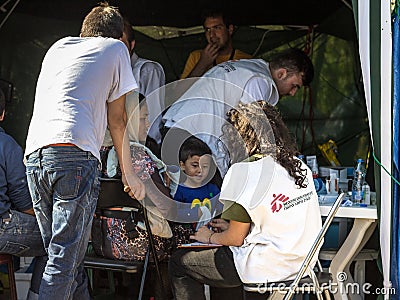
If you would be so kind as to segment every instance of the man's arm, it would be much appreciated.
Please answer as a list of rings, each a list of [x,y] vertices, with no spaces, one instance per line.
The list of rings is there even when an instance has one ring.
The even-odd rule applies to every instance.
[[[198,77],[202,76],[205,72],[213,66],[213,62],[214,62],[218,55],[219,47],[215,44],[207,44],[207,46],[202,50],[200,54],[200,58],[197,63],[194,67],[192,71],[186,76],[188,77]]]
[[[2,139],[1,143],[0,166],[0,181],[2,181],[0,191],[0,199],[8,199],[11,203],[13,208],[19,211],[29,210],[32,206],[32,201],[28,187],[26,175],[26,169],[23,163],[23,151],[13,138],[4,134],[4,135],[0,137]]]
[[[126,95],[124,95],[119,98],[107,104],[108,106],[108,125],[115,149],[117,153],[122,174],[122,181],[124,186],[129,188],[124,189],[130,196],[139,200],[143,199],[145,195],[145,189],[144,185],[134,172],[132,166],[129,144],[129,140],[126,134],[126,120],[125,101]]]

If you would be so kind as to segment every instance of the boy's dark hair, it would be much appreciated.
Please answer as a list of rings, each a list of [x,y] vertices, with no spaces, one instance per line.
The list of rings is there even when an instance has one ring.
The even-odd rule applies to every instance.
[[[304,74],[302,80],[304,86],[308,86],[311,82],[314,76],[314,68],[311,60],[305,52],[299,49],[295,48],[291,48],[286,50],[275,55],[269,62],[271,69],[275,70],[281,68],[283,68],[290,72],[303,72]]]
[[[103,2],[98,6],[93,8],[85,18],[82,25],[81,30],[81,37],[98,37],[98,36],[118,39],[122,37],[124,28],[124,21],[122,16],[117,8],[112,6],[109,6],[107,2]]]
[[[0,88],[0,115],[2,114],[5,109],[5,103],[6,105],[5,96],[2,90]]]
[[[202,156],[206,154],[207,154],[211,155],[212,153],[208,145],[198,138],[194,136],[191,136],[184,141],[180,148],[179,153],[179,160],[183,162],[183,163],[189,158],[193,156]]]

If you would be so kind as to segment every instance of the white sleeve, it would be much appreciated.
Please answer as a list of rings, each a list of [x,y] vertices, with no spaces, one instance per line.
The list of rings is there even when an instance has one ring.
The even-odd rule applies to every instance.
[[[111,91],[107,102],[111,102],[119,98],[123,95],[133,90],[138,88],[138,85],[133,75],[132,70],[130,64],[130,59],[129,54],[125,45],[121,41],[121,45],[118,53],[114,57],[115,62],[113,78],[114,82],[112,91]]]
[[[274,85],[269,81],[266,78],[255,76],[248,81],[244,87],[244,93],[241,99],[241,103],[250,103],[259,100],[263,100],[267,102],[272,105],[276,105],[279,99],[278,93]]]

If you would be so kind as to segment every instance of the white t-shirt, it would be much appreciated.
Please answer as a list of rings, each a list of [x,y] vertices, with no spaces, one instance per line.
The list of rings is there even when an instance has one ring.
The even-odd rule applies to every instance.
[[[267,156],[257,161],[234,164],[227,173],[224,179],[219,199],[233,201],[244,207],[252,220],[250,232],[240,247],[230,247],[233,253],[235,265],[242,282],[247,283],[273,282],[294,279],[300,268],[302,263],[321,229],[322,224],[317,195],[314,186],[311,172],[305,164],[301,167],[307,169],[307,176],[308,184],[306,188],[299,188],[295,184],[294,180],[282,166],[274,161],[272,157]],[[312,267],[317,259],[317,254],[311,264]]]
[[[172,104],[163,117],[163,120],[166,127],[176,127],[181,128],[202,139],[211,149],[222,175],[226,174],[228,161],[226,150],[217,142],[222,134],[222,127],[226,122],[226,113],[232,108],[236,107],[239,102],[248,103],[258,100],[264,100],[274,106],[279,101],[279,93],[270,73],[268,63],[261,59],[240,59],[242,60],[224,62],[214,67],[207,72],[192,85],[177,101]]]
[[[161,135],[159,131],[159,125],[161,121],[161,114],[165,108],[165,88],[163,87],[165,84],[165,75],[163,67],[157,62],[138,57],[136,53],[133,53],[131,57],[131,64],[134,76],[139,85],[139,92],[145,96],[148,109],[150,123],[153,123],[149,130],[148,135],[158,142],[161,142]]]
[[[103,142],[107,121],[107,102],[112,102],[137,87],[130,65],[129,53],[125,45],[118,39],[98,37],[83,38],[77,37],[66,37],[53,44],[46,54],[42,63],[42,67],[37,84],[33,114],[28,132],[25,156],[44,146],[56,143],[71,143],[83,150],[89,151],[100,160],[99,150]]]

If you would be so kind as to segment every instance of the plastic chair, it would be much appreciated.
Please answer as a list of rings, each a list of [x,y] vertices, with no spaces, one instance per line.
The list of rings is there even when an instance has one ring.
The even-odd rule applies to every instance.
[[[354,282],[358,282],[360,287],[365,283],[365,276],[366,272],[365,269],[366,265],[366,261],[373,261],[378,259],[379,251],[374,249],[370,249],[366,248],[361,250],[353,260],[354,262],[354,274],[353,272]],[[321,260],[332,261],[338,251],[335,249],[322,249],[319,254],[319,259]],[[350,273],[350,265],[346,268],[345,272],[349,275]],[[361,288],[360,291],[362,298],[364,294]]]
[[[343,198],[346,195],[342,192],[335,201],[320,231],[302,264],[301,267],[294,280],[277,282],[257,283],[246,283],[243,285],[245,291],[263,293],[269,292],[272,295],[267,299],[279,299],[290,300],[295,293],[314,293],[319,300],[323,299],[322,293],[325,294],[326,299],[331,299],[330,297],[329,290],[331,278],[331,274],[322,270],[321,264],[317,260],[317,266],[318,270],[316,273],[310,266],[310,264],[322,244],[325,234],[340,206]],[[305,273],[309,276],[304,277]]]
[[[149,239],[149,249],[146,254],[144,262],[135,261],[131,262],[110,259],[97,256],[94,252],[89,250],[86,254],[84,260],[84,265],[86,269],[98,269],[107,270],[111,293],[115,292],[114,283],[114,278],[112,272],[116,272],[137,273],[142,271],[138,300],[142,299],[145,280],[151,253],[154,265],[161,284],[163,283],[155,249],[153,236],[151,232],[149,221],[147,215],[147,210],[137,200],[130,198],[128,194],[123,191],[123,185],[121,179],[100,178],[100,191],[97,206],[97,208],[107,208],[119,206],[122,207],[130,207],[140,209],[143,211],[144,220]],[[91,273],[88,271],[91,287],[93,287],[93,279],[91,279]],[[164,291],[163,285],[162,290]]]
[[[0,252],[0,264],[7,264],[8,272],[9,283],[10,291],[10,299],[13,300],[17,300],[17,294],[15,277],[14,272],[14,267],[13,256],[9,254],[1,254]]]

